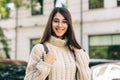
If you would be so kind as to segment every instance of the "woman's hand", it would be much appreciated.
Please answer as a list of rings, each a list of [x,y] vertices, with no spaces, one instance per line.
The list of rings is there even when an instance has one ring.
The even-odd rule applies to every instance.
[[[48,53],[44,55],[44,61],[49,64],[53,64],[56,59],[55,55],[53,53],[49,51]]]
[[[74,51],[74,52],[79,49],[75,47],[71,45],[70,44],[70,49]]]

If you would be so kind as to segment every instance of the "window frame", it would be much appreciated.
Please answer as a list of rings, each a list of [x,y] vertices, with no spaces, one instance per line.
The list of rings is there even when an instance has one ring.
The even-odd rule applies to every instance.
[[[32,16],[36,16],[36,15],[43,15],[43,0],[31,0],[31,14]],[[35,8],[35,3],[37,3],[38,2],[39,4],[36,4],[36,8],[37,10],[34,9]],[[39,9],[40,11],[37,11]],[[40,8],[40,6],[42,7]],[[33,3],[33,2],[35,2]],[[40,4],[40,5],[39,5]],[[38,6],[38,7],[37,7]],[[39,8],[40,8],[40,9]]]
[[[115,59],[115,56],[112,57],[110,57],[110,55],[115,53],[111,53],[111,50],[112,52],[115,52],[116,55],[116,52],[114,50],[116,50],[119,54],[120,50],[119,49],[120,48],[120,43],[116,43],[117,40],[116,39],[112,39],[115,38],[117,35],[119,38],[120,34],[90,35],[88,37],[89,38],[89,42],[88,43],[89,43],[89,55],[91,59],[108,59],[108,60],[118,60],[118,58],[117,59]],[[98,36],[99,37],[99,36],[110,36],[111,38],[110,40],[112,40],[112,44],[104,44],[104,45],[102,45],[100,44],[100,45],[94,45],[91,47],[91,45],[90,45],[91,43],[90,43],[90,37],[92,37],[92,36],[94,37],[94,36]],[[107,58],[98,58],[96,56],[94,58],[91,56],[92,54],[90,50],[90,48],[95,47],[96,46],[96,49],[93,49],[93,50],[97,50],[97,47],[99,47],[99,49],[103,48],[103,47],[106,47],[106,49],[108,51],[106,54],[110,53],[109,56],[107,56]],[[120,57],[120,55],[118,54],[118,57]],[[116,40],[116,41],[115,40]],[[109,50],[109,51],[108,50]],[[94,53],[94,52],[93,52]],[[96,55],[96,54],[95,54]],[[105,55],[104,56],[105,56]]]
[[[32,50],[33,46],[35,46],[38,42],[39,44],[39,38],[31,38],[30,41],[30,52]]]
[[[120,6],[120,0],[117,0],[117,6]]]
[[[99,3],[99,7],[96,3],[98,2],[96,0],[92,1],[93,0],[89,0],[89,9],[95,9],[104,8],[104,0],[101,0],[102,1],[100,5]],[[99,0],[97,0],[99,1],[101,1]],[[94,2],[95,1],[97,2]],[[94,5],[93,6],[93,4],[94,4]]]

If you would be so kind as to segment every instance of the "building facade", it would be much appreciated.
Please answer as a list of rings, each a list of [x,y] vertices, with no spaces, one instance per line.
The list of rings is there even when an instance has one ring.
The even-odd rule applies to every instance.
[[[73,24],[77,40],[81,45],[87,52],[90,56],[91,59],[95,58],[106,59],[118,59],[120,55],[120,40],[119,42],[120,36],[120,6],[120,0],[110,0],[112,1],[106,0],[74,0],[76,1],[70,0],[66,0],[66,2],[65,4],[71,13],[73,21]],[[31,5],[30,6],[29,8],[21,7],[17,10],[17,14],[16,11],[16,9],[11,10],[10,18],[5,20],[1,18],[0,25],[4,30],[5,34],[9,41],[9,44],[11,48],[10,55],[12,59],[15,59],[28,61],[31,49],[41,37],[44,30],[45,26],[47,22],[48,17],[51,11],[54,7],[54,0],[31,0],[33,1],[27,0],[22,0],[26,3]]]

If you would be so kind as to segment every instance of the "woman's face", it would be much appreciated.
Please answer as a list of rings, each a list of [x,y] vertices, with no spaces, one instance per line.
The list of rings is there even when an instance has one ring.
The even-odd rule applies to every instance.
[[[53,31],[55,36],[62,39],[68,28],[68,23],[66,19],[65,21],[65,19],[59,12],[57,13],[56,13],[54,17],[53,16],[52,27]]]

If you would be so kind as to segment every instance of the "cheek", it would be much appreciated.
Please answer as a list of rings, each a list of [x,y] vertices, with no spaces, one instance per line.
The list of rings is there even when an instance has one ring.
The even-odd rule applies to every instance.
[[[52,22],[52,28],[54,28],[58,25],[56,23]]]
[[[68,26],[66,26],[65,29],[65,34],[67,32],[68,28]]]
[[[54,35],[55,32],[55,25],[53,23],[51,28]]]
[[[54,32],[55,27],[54,23],[53,25],[52,23],[52,29]]]

